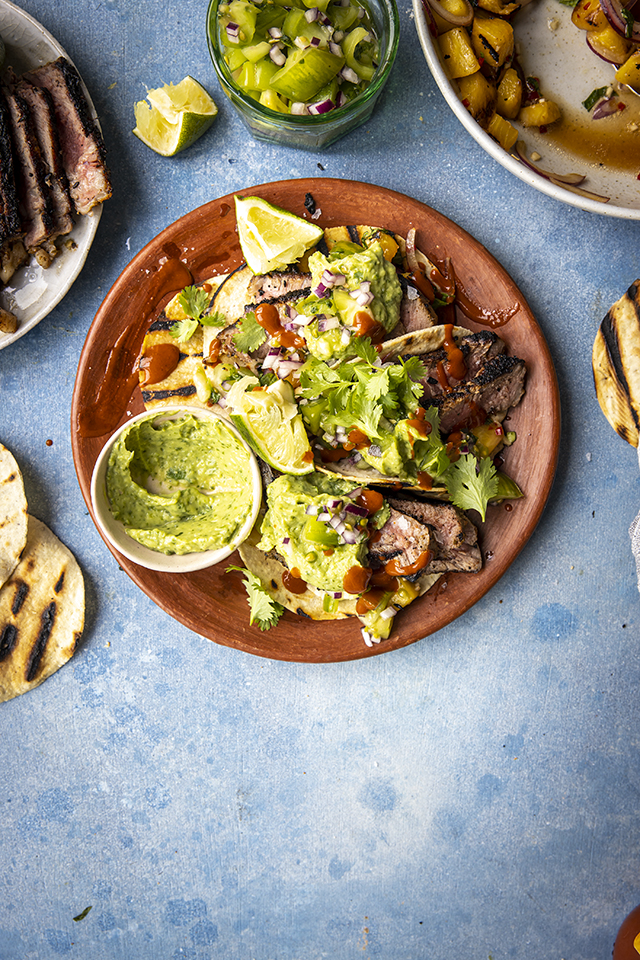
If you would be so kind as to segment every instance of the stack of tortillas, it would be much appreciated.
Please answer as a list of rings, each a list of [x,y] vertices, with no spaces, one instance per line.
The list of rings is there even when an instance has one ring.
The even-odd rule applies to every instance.
[[[593,348],[593,371],[597,397],[604,414],[612,426],[621,437],[638,448],[640,424],[640,280],[636,280],[629,289],[610,309],[601,324]]]
[[[74,653],[83,631],[85,602],[83,577],[79,566],[73,555],[43,523],[28,514],[22,475],[14,457],[7,448],[0,444],[0,702],[11,699],[37,686],[67,662]]]

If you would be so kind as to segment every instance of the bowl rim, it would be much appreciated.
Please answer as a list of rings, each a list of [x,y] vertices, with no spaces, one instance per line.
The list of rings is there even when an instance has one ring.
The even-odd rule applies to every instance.
[[[128,559],[150,570],[172,573],[186,573],[200,570],[213,566],[230,556],[249,535],[259,514],[262,497],[262,480],[256,456],[233,423],[216,411],[193,406],[173,403],[167,406],[144,411],[129,418],[112,433],[102,448],[96,460],[90,481],[90,496],[98,531],[109,547]],[[233,540],[226,546],[217,549],[181,554],[164,554],[142,545],[128,535],[122,523],[113,517],[106,491],[106,476],[109,458],[114,445],[121,436],[133,424],[143,420],[172,419],[189,414],[201,419],[220,422],[239,440],[248,454],[252,481],[252,508],[245,521]]]
[[[635,208],[612,205],[588,198],[559,187],[526,166],[503,149],[471,116],[462,103],[437,54],[423,9],[422,0],[412,0],[414,17],[420,43],[430,71],[450,108],[469,133],[488,154],[511,173],[530,186],[554,199],[582,210],[620,219],[640,220],[640,208]]]
[[[242,110],[256,119],[293,130],[315,130],[335,125],[340,121],[345,121],[375,102],[386,82],[395,61],[399,44],[400,30],[399,14],[395,0],[379,0],[380,6],[388,15],[389,38],[384,55],[371,82],[362,93],[345,105],[316,116],[284,114],[267,107],[243,93],[234,81],[224,59],[217,56],[217,46],[209,28],[212,12],[223,0],[209,0],[206,17],[206,35],[211,60],[219,82],[234,104],[237,101]]]

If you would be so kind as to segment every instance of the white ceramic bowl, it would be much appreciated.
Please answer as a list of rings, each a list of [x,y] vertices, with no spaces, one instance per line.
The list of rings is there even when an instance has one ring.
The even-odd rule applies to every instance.
[[[159,411],[145,412],[130,419],[111,436],[100,453],[94,467],[91,483],[91,499],[95,520],[101,533],[107,542],[122,555],[148,569],[171,573],[185,573],[206,568],[226,559],[248,536],[255,522],[260,508],[262,488],[261,476],[256,458],[233,425],[227,420],[212,411],[191,407],[172,407]],[[189,414],[199,418],[219,421],[242,442],[249,456],[253,494],[252,510],[233,541],[220,549],[197,552],[180,555],[166,555],[148,548],[127,535],[123,523],[113,517],[106,489],[106,477],[109,458],[114,445],[124,431],[137,421],[181,416]]]
[[[586,190],[610,198],[607,203],[585,197],[553,183],[535,172],[502,148],[471,116],[461,102],[455,83],[451,81],[440,59],[438,46],[429,30],[421,0],[413,0],[413,11],[419,39],[429,68],[449,106],[468,132],[489,155],[518,178],[548,196],[587,211],[624,219],[640,219],[640,184],[634,175],[592,162],[554,146],[533,127],[521,133],[530,154],[535,151],[543,157],[539,166],[558,174],[585,173],[588,177],[582,185]],[[571,25],[569,8],[554,0],[538,0],[519,11],[514,21],[516,40],[521,48],[525,71],[540,78],[543,91],[549,98],[558,102],[565,116],[580,124],[584,123],[585,112],[581,102],[593,89],[611,82],[614,69],[590,52],[584,40],[584,32]],[[557,25],[553,30],[549,28],[550,21]]]

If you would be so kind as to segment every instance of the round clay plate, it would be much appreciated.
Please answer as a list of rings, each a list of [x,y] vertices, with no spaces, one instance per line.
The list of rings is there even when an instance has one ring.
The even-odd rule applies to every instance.
[[[308,662],[331,662],[361,658],[400,648],[433,633],[465,612],[498,581],[531,536],[549,495],[557,459],[560,425],[558,389],[553,365],[544,337],[517,287],[487,250],[455,224],[422,203],[392,191],[364,183],[326,179],[306,179],[272,183],[239,191],[243,195],[256,195],[305,217],[305,196],[311,193],[320,216],[315,221],[324,226],[367,223],[403,234],[415,226],[419,245],[437,263],[449,256],[468,295],[487,312],[511,317],[498,331],[507,343],[509,352],[525,359],[528,371],[525,397],[509,416],[508,428],[517,432],[519,440],[505,453],[505,469],[525,491],[524,499],[491,507],[479,531],[486,564],[478,574],[446,574],[430,591],[398,615],[391,638],[370,648],[363,643],[358,619],[327,622],[310,621],[287,611],[276,627],[264,632],[249,623],[247,599],[240,575],[224,573],[231,560],[198,572],[174,575],[146,570],[109,548],[133,581],[166,612],[194,631],[218,643],[272,659]],[[75,464],[83,496],[92,515],[90,485],[93,466],[103,445],[121,422],[144,409],[134,373],[144,332],[173,293],[186,284],[183,263],[188,266],[196,283],[225,272],[242,262],[235,225],[233,196],[229,195],[198,208],[168,227],[134,258],[111,289],[92,323],[80,359],[72,405],[72,441]],[[481,329],[461,315],[456,322],[474,329]]]
[[[421,0],[413,0],[413,11],[420,42],[429,68],[449,106],[466,129],[486,152],[517,177],[548,196],[588,211],[624,219],[640,219],[640,156],[638,134],[631,129],[640,122],[640,97],[627,90],[622,95],[626,109],[616,116],[594,121],[582,104],[593,90],[613,82],[615,68],[592,53],[585,42],[586,33],[571,24],[571,7],[554,0],[535,0],[514,15],[513,24],[520,59],[525,75],[539,77],[542,94],[560,105],[564,119],[541,133],[537,128],[523,129],[515,122],[529,158],[535,152],[540,158],[537,165],[556,176],[576,173],[586,176],[580,188],[597,196],[585,196],[567,185],[552,182],[525,165],[513,151],[507,152],[474,120],[461,102],[456,82],[450,79],[442,62],[438,45],[431,33]]]
[[[62,250],[46,270],[39,266],[33,258],[16,272],[0,294],[0,306],[13,313],[19,322],[16,332],[11,334],[0,333],[0,349],[5,348],[27,333],[52,311],[69,290],[82,268],[96,233],[102,211],[100,204],[87,215],[76,218],[76,223],[71,233],[57,242]],[[6,53],[5,65],[13,68],[18,75],[42,65],[61,56],[70,59],[62,47],[36,20],[7,0],[0,0],[0,35],[5,43]],[[95,111],[88,92],[83,89],[91,114],[95,118]],[[66,246],[65,240],[73,240],[73,245]]]

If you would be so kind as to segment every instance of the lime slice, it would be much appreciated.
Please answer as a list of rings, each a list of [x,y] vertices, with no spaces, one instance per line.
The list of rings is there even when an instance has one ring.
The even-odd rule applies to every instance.
[[[248,266],[256,274],[263,274],[286,266],[296,261],[323,236],[323,229],[287,211],[277,207],[258,197],[241,197],[235,196],[236,217],[241,248]]]
[[[160,88],[148,90],[147,95],[148,104],[144,100],[136,103],[134,108],[136,123],[133,133],[155,152],[163,156],[174,156],[194,143],[211,125],[217,113],[217,107],[205,89],[193,77],[188,76],[176,85],[166,84]]]
[[[232,411],[231,418],[238,430],[257,455],[273,468],[284,473],[300,475],[312,472],[314,468],[310,446],[301,415],[293,398],[291,385],[283,381],[276,382],[265,389],[258,389],[247,392],[247,386],[256,385],[257,381],[252,377],[237,381],[226,396],[227,402]]]

